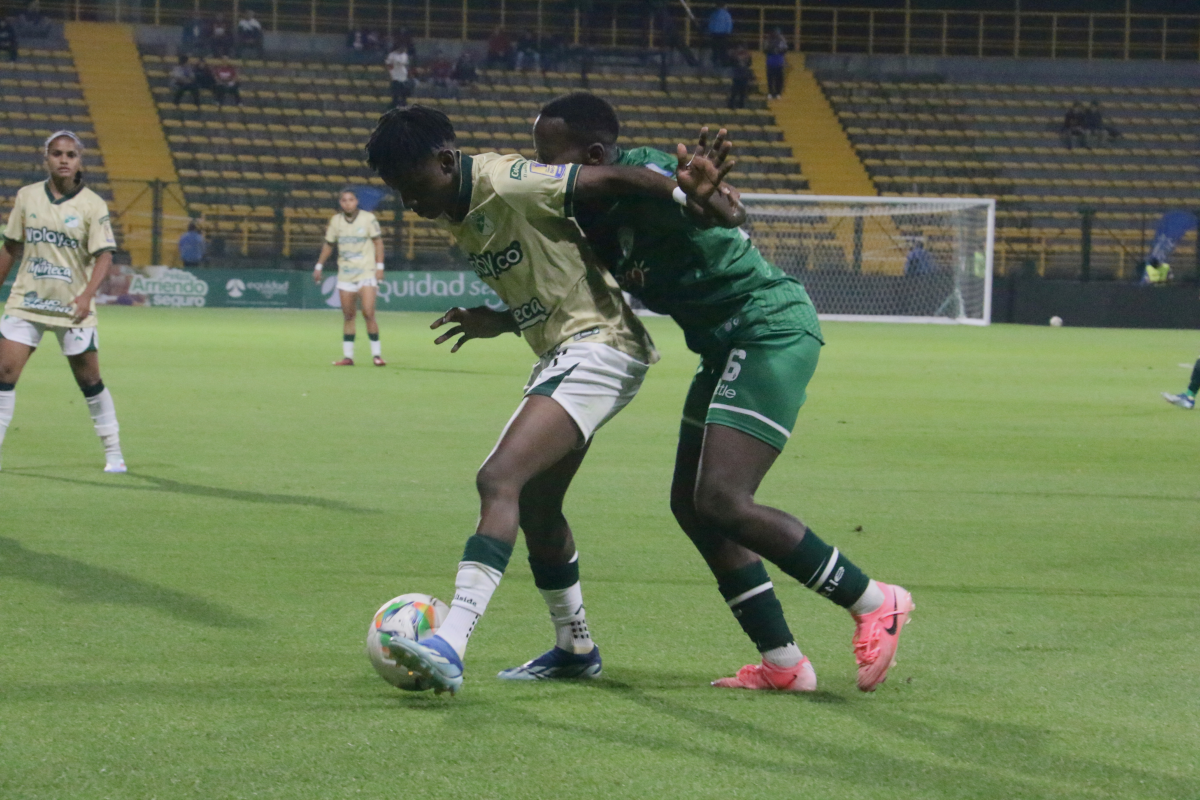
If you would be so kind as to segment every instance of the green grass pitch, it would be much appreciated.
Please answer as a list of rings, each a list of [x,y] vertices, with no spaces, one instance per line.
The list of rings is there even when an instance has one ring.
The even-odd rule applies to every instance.
[[[877,577],[909,586],[918,605],[890,680],[873,696],[856,692],[848,615],[772,570],[791,626],[817,670],[822,690],[810,697],[713,690],[708,685],[756,656],[666,507],[678,414],[695,360],[669,320],[649,321],[664,356],[638,399],[600,434],[567,502],[578,541],[591,626],[605,656],[604,679],[585,685],[504,685],[492,676],[548,648],[552,633],[521,548],[470,646],[464,692],[455,698],[399,693],[375,676],[362,652],[368,617],[383,600],[408,590],[450,595],[453,570],[478,512],[472,477],[517,401],[532,357],[517,337],[471,343],[455,357],[430,345],[429,315],[385,315],[381,321],[387,368],[331,369],[340,352],[339,318],[327,312],[102,310],[102,367],[117,404],[130,475],[106,476],[84,403],[52,342],[34,357],[20,383],[0,481],[0,798],[803,798],[1194,798],[1200,796],[1199,495],[1195,472],[1200,416],[1167,406],[1157,392],[1182,388],[1197,344],[1194,332],[834,324],[796,433],[759,496],[796,514]]]

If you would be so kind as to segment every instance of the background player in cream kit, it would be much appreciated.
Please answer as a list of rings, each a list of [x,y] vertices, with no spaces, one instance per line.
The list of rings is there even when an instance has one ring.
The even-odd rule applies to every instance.
[[[108,272],[116,245],[106,203],[83,184],[83,142],[71,131],[60,131],[47,138],[43,151],[48,180],[20,188],[4,229],[4,245],[0,252],[0,285],[4,282],[15,263],[18,271],[0,323],[0,447],[14,415],[15,387],[24,366],[47,332],[53,332],[85,397],[97,433],[105,447],[106,472],[126,472],[114,404],[100,377],[95,293]]]
[[[335,245],[338,251],[337,266],[337,284],[343,315],[343,359],[334,362],[334,366],[353,366],[357,308],[360,302],[367,328],[374,366],[384,366],[375,312],[378,281],[383,280],[384,262],[384,249],[380,226],[374,214],[360,209],[357,195],[352,188],[344,188],[339,194],[340,212],[331,217],[326,231],[324,243],[314,269],[314,282],[320,283],[325,261],[329,258]]]

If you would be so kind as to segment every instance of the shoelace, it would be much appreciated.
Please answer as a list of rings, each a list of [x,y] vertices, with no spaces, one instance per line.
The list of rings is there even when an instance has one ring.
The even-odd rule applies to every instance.
[[[885,627],[883,623],[887,618],[901,615],[899,608],[882,614],[872,622],[864,638],[854,643],[854,651],[857,661],[866,664],[872,663],[877,659],[879,652],[879,643],[882,638],[881,631]]]

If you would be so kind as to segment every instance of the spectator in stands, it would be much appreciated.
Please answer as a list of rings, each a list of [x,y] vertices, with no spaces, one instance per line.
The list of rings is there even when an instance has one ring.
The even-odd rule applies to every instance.
[[[361,30],[349,31],[347,37],[347,46],[351,49],[362,53],[366,48],[366,40],[365,31]]]
[[[215,99],[219,100],[218,92],[215,79],[212,68],[208,64],[205,59],[202,57],[197,59],[197,62],[194,68],[194,79],[198,90],[211,92]]]
[[[384,63],[389,73],[392,102],[391,107],[407,106],[407,99],[411,92],[411,84],[409,76],[409,66],[410,60],[409,53],[398,44],[386,58]]]
[[[187,231],[180,238],[178,244],[179,256],[184,268],[193,268],[203,266],[206,250],[206,242],[197,222],[193,220],[188,223]]]
[[[1064,143],[1068,149],[1072,149],[1077,141],[1086,147],[1087,143],[1084,133],[1084,110],[1082,104],[1077,102],[1069,108],[1064,117],[1061,133]]]
[[[454,65],[444,53],[441,48],[436,48],[429,64],[427,75],[432,85],[443,90],[454,89],[455,85],[453,77]]]
[[[543,73],[558,71],[559,62],[566,56],[567,46],[565,37],[560,33],[555,33],[544,38],[541,45],[541,69]]]
[[[16,30],[9,22],[7,18],[0,17],[0,51],[7,52],[14,63],[18,58],[18,42]]]
[[[475,83],[478,77],[476,66],[472,54],[468,51],[464,50],[460,55],[453,68],[452,79],[460,85],[464,85],[468,86]]]
[[[256,51],[258,59],[264,58],[264,35],[261,23],[257,20],[253,11],[248,9],[243,12],[242,18],[237,25],[237,37],[236,54],[240,59],[246,50]]]
[[[1150,259],[1145,265],[1141,284],[1151,286],[1166,286],[1172,277],[1171,269],[1169,264],[1155,257]]]
[[[734,110],[745,108],[750,85],[754,77],[751,65],[751,56],[745,47],[739,47],[732,55],[730,59],[732,67],[731,74],[731,91],[729,101],[729,108]]]
[[[730,37],[733,30],[733,21],[726,2],[721,2],[708,18],[707,30],[712,51],[711,59],[713,67],[723,67],[729,65],[728,49]]]
[[[215,16],[211,27],[210,46],[210,50],[212,57],[229,56],[232,51],[232,37],[225,19],[219,16]]]
[[[540,69],[541,54],[537,40],[531,32],[525,31],[519,37],[516,49],[515,68],[521,71],[527,71],[531,65],[534,69]]]
[[[194,69],[189,63],[189,58],[185,55],[179,55],[177,64],[171,71],[169,77],[169,84],[173,94],[173,102],[178,106],[184,93],[190,93],[193,99],[193,104],[200,106],[199,91],[196,83]]]
[[[1098,101],[1093,101],[1082,113],[1082,126],[1089,142],[1103,142],[1106,136],[1110,140],[1119,138],[1120,134],[1114,127],[1104,125],[1103,113]]]
[[[183,23],[181,31],[180,52],[189,55],[202,55],[206,52],[205,41],[206,27],[202,18],[198,15]]]
[[[789,48],[788,42],[778,27],[769,38],[765,49],[768,91],[768,99],[779,99],[783,91],[786,62],[786,54]]]
[[[30,38],[48,38],[51,33],[51,23],[40,10],[39,3],[34,1],[27,8],[19,20],[20,33]]]
[[[226,97],[231,97],[235,105],[240,105],[240,86],[238,73],[236,68],[227,57],[222,59],[213,71],[215,83],[214,93],[219,105],[223,105]]]
[[[514,65],[515,55],[511,40],[503,28],[497,27],[489,39],[488,44],[487,59],[485,65],[489,69],[493,68],[512,69]]]

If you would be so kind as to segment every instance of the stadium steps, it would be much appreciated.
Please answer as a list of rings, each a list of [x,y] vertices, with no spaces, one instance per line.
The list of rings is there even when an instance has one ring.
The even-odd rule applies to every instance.
[[[141,182],[156,179],[172,183],[179,181],[139,58],[132,26],[113,23],[67,22],[65,32],[100,148],[107,164],[116,207],[111,209],[122,223],[125,247],[136,265],[149,265],[151,258],[151,194]],[[170,192],[163,192],[163,243],[174,242],[186,227],[187,213]],[[170,252],[164,244],[163,253]]]

